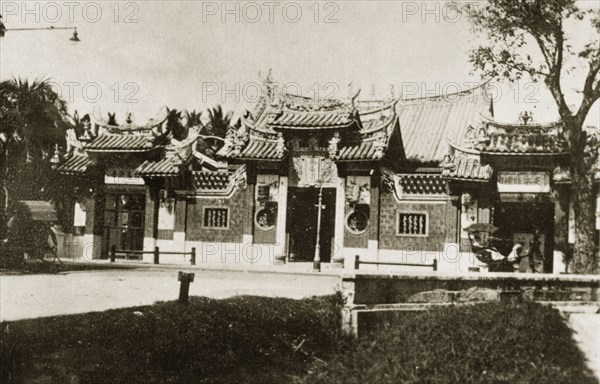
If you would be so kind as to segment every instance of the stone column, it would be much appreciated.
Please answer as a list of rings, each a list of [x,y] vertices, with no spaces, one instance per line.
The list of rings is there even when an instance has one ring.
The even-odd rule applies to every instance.
[[[558,274],[566,271],[566,265],[564,261],[564,256],[568,254],[571,250],[569,244],[569,199],[568,187],[555,187],[553,194],[555,198],[554,201],[554,240],[553,261],[552,272]]]
[[[181,196],[177,196],[175,206],[175,219],[173,239],[173,243],[177,250],[184,252],[188,251],[186,248],[186,225],[187,205],[187,201],[185,197]]]
[[[83,237],[83,255],[84,260],[98,259],[102,257],[102,242],[104,227],[104,206],[105,202],[103,194],[97,194],[93,197],[87,200],[86,214],[85,233]]]
[[[145,213],[143,251],[150,251],[156,247],[158,208],[157,199],[158,197],[155,189],[151,186],[146,186],[145,191],[146,200],[145,207]],[[153,254],[143,254],[143,262],[153,262]]]
[[[344,242],[345,198],[345,178],[341,177],[340,176],[338,184],[336,188],[335,227],[334,236],[334,241],[332,255],[332,260],[344,257]]]
[[[378,249],[380,217],[380,184],[378,175],[373,175],[371,178],[371,187],[370,191],[371,195],[370,208],[370,224],[368,232],[368,254],[378,261],[379,261],[379,253]]]
[[[286,228],[288,188],[288,176],[280,176],[279,181],[278,211],[277,215],[276,234],[276,241],[274,249],[274,256],[284,256],[287,251],[286,249]]]
[[[256,187],[254,184],[248,184],[244,193],[244,232],[242,235],[242,245],[250,244],[254,243],[254,191]]]

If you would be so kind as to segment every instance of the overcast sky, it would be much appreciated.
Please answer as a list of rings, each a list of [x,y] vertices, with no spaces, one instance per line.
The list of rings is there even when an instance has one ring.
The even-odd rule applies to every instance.
[[[363,97],[388,97],[392,83],[396,95],[421,96],[455,91],[480,82],[478,75],[472,75],[467,55],[473,39],[467,20],[445,2],[355,1],[240,2],[162,1],[33,2],[0,1],[0,8],[6,28],[61,26],[77,26],[82,41],[76,45],[69,41],[70,31],[9,31],[0,41],[0,77],[51,78],[70,102],[70,110],[79,110],[80,115],[98,108],[104,114],[114,110],[120,115],[130,111],[140,123],[155,115],[161,107],[202,110],[219,103],[238,112],[250,107],[256,99],[259,70],[263,77],[271,67],[274,79],[284,84],[293,92],[311,96],[345,98],[348,94],[348,84],[352,82],[354,89],[361,88]],[[496,110],[501,120],[515,120],[520,110],[530,109],[538,121],[555,120],[551,101],[538,84],[523,84],[519,87],[502,86],[502,93],[497,95]]]

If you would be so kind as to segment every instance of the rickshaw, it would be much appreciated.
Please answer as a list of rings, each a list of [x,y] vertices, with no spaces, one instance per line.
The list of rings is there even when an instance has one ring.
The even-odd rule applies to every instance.
[[[1,247],[4,258],[16,259],[13,262],[23,262],[25,257],[38,259],[44,261],[49,255],[53,258],[53,262],[57,260],[62,263],[57,254],[58,241],[54,228],[57,222],[57,215],[55,210],[51,203],[46,201],[19,201],[13,208],[7,224],[7,241],[3,243]]]
[[[522,259],[530,255],[529,244],[514,243],[510,252],[507,256],[501,253],[498,248],[506,248],[507,243],[509,244],[510,240],[497,237],[493,235],[498,229],[491,224],[479,223],[475,223],[466,228],[472,251],[480,262],[486,265],[490,272],[513,272],[519,269],[519,265]]]

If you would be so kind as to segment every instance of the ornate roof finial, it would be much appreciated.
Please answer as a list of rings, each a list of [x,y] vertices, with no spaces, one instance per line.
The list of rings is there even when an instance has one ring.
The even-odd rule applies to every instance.
[[[390,84],[389,87],[389,93],[390,91],[389,99],[391,100],[395,100],[395,93],[394,84]]]
[[[446,174],[456,169],[456,163],[455,163],[453,158],[448,154],[446,155],[445,155],[443,160],[440,164],[440,166],[443,170],[443,174],[446,173]]]
[[[267,95],[270,101],[274,101],[274,89],[275,87],[272,75],[272,70],[273,69],[269,68],[266,76],[263,81],[263,83],[266,88]],[[259,71],[259,75],[260,77],[260,73]]]
[[[282,132],[278,132],[277,134],[276,153],[278,157],[282,157],[285,153],[286,148],[285,147],[285,140],[283,136]]]
[[[329,142],[329,147],[328,149],[330,158],[335,159],[338,157],[339,145],[340,140],[340,136],[339,132],[335,132]]]
[[[525,126],[526,125],[533,119],[533,117],[532,112],[528,111],[522,111],[519,116],[519,118]]]
[[[52,169],[54,169],[55,170],[61,161],[59,146],[58,144],[55,144],[55,148],[54,153],[50,160],[51,165]]]

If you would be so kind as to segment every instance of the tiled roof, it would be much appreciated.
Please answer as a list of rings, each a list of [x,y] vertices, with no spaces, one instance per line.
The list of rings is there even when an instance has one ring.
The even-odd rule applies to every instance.
[[[561,153],[566,151],[566,141],[558,137],[541,133],[525,135],[519,134],[507,134],[500,133],[489,135],[489,143],[482,144],[479,149],[476,145],[476,148],[486,152],[516,153],[520,154],[531,153]]]
[[[349,126],[355,122],[355,113],[353,110],[317,111],[308,111],[310,112],[300,111],[285,110],[278,115],[274,115],[269,123],[274,128],[304,129],[325,128],[339,128]]]
[[[491,179],[493,174],[493,168],[489,165],[482,165],[479,160],[459,157],[452,162],[454,163],[445,165],[442,175],[447,178],[458,179],[464,179],[476,181],[487,181]]]
[[[480,119],[489,109],[489,102],[484,99],[484,91],[482,86],[461,93],[427,98],[407,100],[401,100],[398,105],[398,111],[400,122],[400,129],[407,158],[427,162],[440,162],[448,152],[448,139],[454,142],[459,142],[469,125],[475,126]]]
[[[234,156],[234,146],[225,146],[219,151],[218,155],[222,157],[234,157],[242,159],[252,159],[275,160],[280,160],[286,155],[277,149],[277,142],[273,141],[264,140],[256,138],[251,138],[246,146],[242,150],[239,155]]]
[[[373,142],[365,142],[350,146],[345,146],[340,148],[339,153],[337,159],[342,160],[356,160],[377,159],[376,154],[381,152],[376,150],[377,144]]]
[[[99,136],[85,146],[85,150],[90,151],[102,151],[109,152],[113,151],[122,152],[134,152],[147,151],[154,148],[153,140],[153,136],[137,135],[109,134],[104,134]]]
[[[158,161],[152,161],[148,160],[143,162],[135,171],[135,173],[141,176],[175,176],[179,175],[180,170],[179,163],[174,161],[174,159],[170,158],[166,158]]]
[[[57,168],[57,172],[64,174],[83,174],[87,172],[89,168],[95,164],[95,162],[87,156],[75,154],[69,158],[62,164]]]
[[[563,131],[563,125],[559,122],[548,124],[542,124],[524,123],[518,124],[502,123],[492,120],[486,118],[478,128],[469,127],[465,132],[464,136],[460,142],[456,142],[458,149],[469,149],[481,152],[509,154],[558,154],[566,152],[567,146]]]

